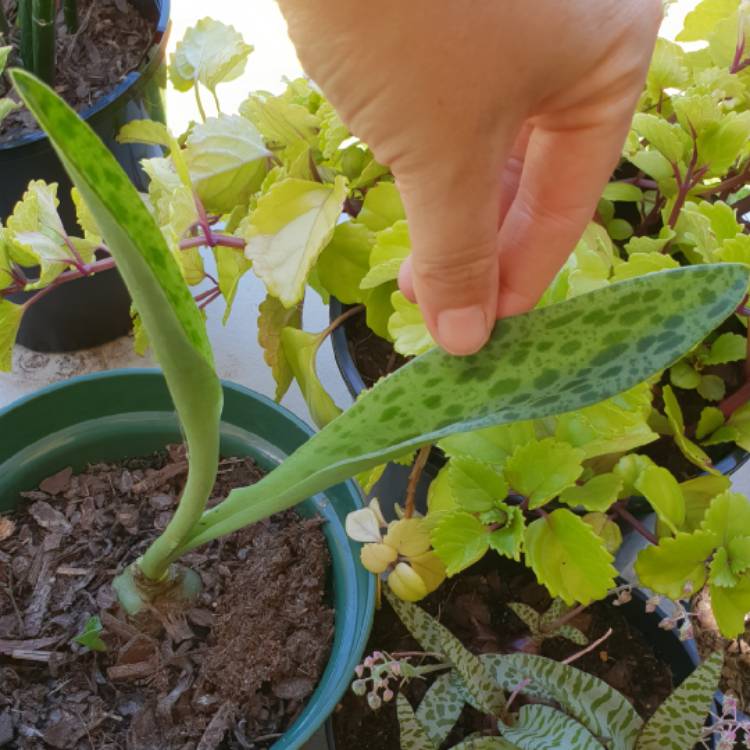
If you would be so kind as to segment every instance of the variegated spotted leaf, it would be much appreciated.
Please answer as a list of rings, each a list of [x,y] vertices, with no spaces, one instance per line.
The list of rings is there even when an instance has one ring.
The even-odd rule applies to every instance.
[[[442,654],[452,665],[463,683],[471,692],[474,704],[484,713],[500,718],[507,717],[504,693],[480,658],[468,651],[450,631],[419,607],[399,599],[386,590],[386,595],[390,604],[412,635],[426,651]]]
[[[455,433],[567,412],[605,399],[629,389],[671,365],[702,340],[736,309],[747,289],[750,269],[740,264],[703,264],[651,274],[606,286],[594,292],[499,322],[483,351],[467,357],[453,357],[436,348],[420,356],[381,381],[341,415],[303,445],[281,465],[253,486],[233,491],[224,503],[208,511],[194,530],[186,551],[287,507],[349,477]]]
[[[529,605],[518,602],[511,602],[506,605],[516,616],[523,621],[529,629],[532,635],[535,636],[539,634],[541,625],[541,617],[539,613]]]
[[[715,652],[696,669],[661,705],[644,726],[637,739],[636,750],[685,750],[694,746],[700,738],[703,726],[711,709],[714,694],[717,689],[723,664],[723,652]]]
[[[511,743],[503,737],[475,735],[468,738],[457,745],[453,746],[450,750],[522,750],[516,745]]]
[[[400,740],[401,750],[437,750],[437,745],[433,744],[426,730],[419,722],[409,702],[403,694],[399,693],[397,699],[397,713],[400,729]]]
[[[553,635],[564,638],[577,645],[584,646],[588,644],[589,640],[585,634],[582,631],[575,627],[570,625],[564,625],[553,632]]]
[[[429,688],[417,710],[416,717],[420,725],[426,730],[435,746],[439,746],[444,743],[462,712],[465,702],[460,684],[448,673],[439,676]]]
[[[625,697],[602,680],[576,668],[541,656],[517,653],[508,655],[498,654],[483,655],[479,658],[492,672],[496,682],[505,690],[512,691],[527,679],[532,679],[523,689],[523,694],[549,702],[558,703],[563,711],[585,726],[594,736],[608,739],[610,750],[632,750],[643,722],[630,703]],[[467,691],[467,700],[477,708]]]
[[[501,729],[503,736],[515,743],[522,750],[592,750],[605,750],[605,745],[598,741],[584,725],[560,711],[550,706],[536,704],[523,706],[520,710],[517,722],[514,726]]]

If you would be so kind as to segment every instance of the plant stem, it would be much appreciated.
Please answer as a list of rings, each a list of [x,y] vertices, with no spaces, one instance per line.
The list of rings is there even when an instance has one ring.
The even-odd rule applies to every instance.
[[[408,519],[413,517],[415,510],[415,499],[417,486],[430,453],[432,446],[427,444],[420,449],[413,464],[409,477],[406,497],[404,517]]]
[[[616,504],[612,506],[613,511],[617,514],[648,541],[652,544],[658,545],[658,540],[656,536],[646,528],[644,524],[634,516],[621,504]]]
[[[320,333],[318,337],[321,344],[338,326],[339,326],[347,320],[357,314],[363,311],[365,306],[361,304],[350,308],[340,315],[330,323],[330,325]]]
[[[719,408],[727,420],[740,407],[750,401],[750,381],[743,384],[739,389],[719,403]]]
[[[55,73],[55,21],[56,5],[55,0],[33,0],[33,57],[34,61],[33,70],[35,74],[47,84],[53,85]]]
[[[199,112],[203,122],[205,122],[207,118],[205,110],[203,106],[200,94],[199,85],[200,85],[198,81],[196,81],[194,86],[195,96],[196,101]]]
[[[78,29],[78,0],[63,0],[64,21],[67,28],[70,33],[75,33]]]
[[[24,67],[30,72],[34,72],[34,66],[32,8],[32,4],[33,0],[18,0],[17,22],[21,32],[20,51]]]
[[[210,237],[195,237],[186,239],[180,242],[180,249],[186,249],[205,246],[211,247],[220,246],[239,249],[243,250],[246,246],[245,240],[239,237],[210,232]]]
[[[568,665],[580,658],[586,654],[592,651],[600,645],[612,635],[612,628],[609,628],[604,635],[584,648],[584,649],[564,659],[561,663]]]

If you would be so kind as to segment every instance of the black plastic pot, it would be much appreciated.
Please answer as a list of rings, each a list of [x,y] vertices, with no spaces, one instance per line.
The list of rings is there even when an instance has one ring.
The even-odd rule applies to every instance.
[[[116,270],[111,270],[58,287],[32,306],[24,315],[17,341],[38,352],[69,351],[97,346],[127,333],[130,328],[130,298]],[[157,147],[138,144],[118,144],[115,137],[124,124],[135,119],[165,120],[163,93],[166,77],[165,57],[169,28],[170,0],[128,0],[156,25],[153,44],[143,64],[127,76],[108,94],[80,113],[111,151],[139,190],[146,190],[148,180],[140,165],[141,159],[162,155]],[[70,193],[71,183],[45,135],[39,131],[0,144],[0,220],[4,221],[33,178],[57,183],[61,217],[66,228],[73,233],[78,230]],[[11,301],[24,302],[29,293],[11,296]]]

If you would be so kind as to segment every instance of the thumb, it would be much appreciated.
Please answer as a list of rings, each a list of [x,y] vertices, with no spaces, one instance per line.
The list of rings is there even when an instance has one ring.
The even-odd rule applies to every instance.
[[[427,168],[405,175],[396,175],[407,215],[413,254],[401,277],[402,291],[410,298],[416,298],[428,328],[438,345],[453,355],[466,355],[478,351],[487,340],[496,320],[498,288],[498,209],[500,197],[499,160],[470,165],[435,165],[434,160]]]

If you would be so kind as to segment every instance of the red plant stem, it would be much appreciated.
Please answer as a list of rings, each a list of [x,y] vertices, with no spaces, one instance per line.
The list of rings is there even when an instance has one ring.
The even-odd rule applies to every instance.
[[[221,296],[220,290],[216,289],[208,296],[200,302],[198,306],[201,310],[208,306],[211,303]]]
[[[697,195],[701,197],[709,197],[714,195],[729,194],[745,186],[750,178],[750,162],[740,173],[739,173],[705,189],[700,191]]]
[[[646,528],[644,524],[634,516],[621,504],[616,504],[612,506],[613,511],[617,514],[635,530],[648,541],[652,544],[658,545],[658,540],[656,536]]]
[[[185,239],[180,242],[180,249],[187,249],[205,246],[213,247],[217,246],[221,246],[238,249],[244,249],[246,245],[245,239],[238,237],[216,233],[210,231],[210,238],[204,237],[197,237]]]
[[[413,517],[415,510],[415,499],[417,486],[425,465],[429,456],[432,446],[428,445],[421,447],[413,464],[409,477],[405,505],[404,517],[408,519]]]
[[[747,59],[743,61],[742,57],[744,53],[746,41],[744,32],[741,32],[739,37],[734,56],[730,69],[730,73],[737,74],[750,64],[750,60]]]
[[[696,172],[698,155],[697,146],[697,139],[695,131],[693,129],[693,150],[690,162],[683,178],[676,163],[672,163],[673,170],[678,186],[678,194],[668,220],[668,224],[670,228],[674,229],[682,209],[690,191],[700,180],[700,179],[706,171],[705,167]]]
[[[746,381],[739,389],[719,403],[718,407],[726,419],[727,419],[740,407],[750,401],[750,381]]]
[[[217,286],[211,288],[195,296],[194,298],[196,302],[200,302],[209,297],[216,294],[217,291],[220,291],[217,284]]]

